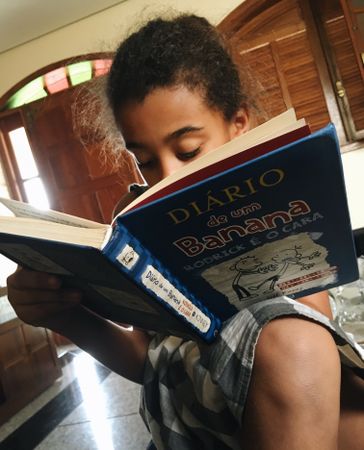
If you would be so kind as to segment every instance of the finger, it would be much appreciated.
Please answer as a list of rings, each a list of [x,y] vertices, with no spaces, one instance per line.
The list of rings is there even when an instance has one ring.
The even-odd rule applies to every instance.
[[[8,287],[12,288],[21,289],[58,289],[61,287],[62,283],[61,279],[55,275],[42,272],[34,271],[22,268],[18,268],[13,274],[8,277],[7,281]]]
[[[49,303],[59,303],[59,304],[67,302],[67,303],[76,304],[80,303],[82,299],[82,292],[78,290],[74,289],[43,290],[33,290],[13,289],[9,294],[9,299],[18,305],[39,305],[43,306]]]
[[[57,302],[51,303],[40,304],[34,305],[22,305],[16,309],[17,316],[24,322],[34,326],[41,326],[46,328],[50,328],[55,319],[59,319],[63,313],[74,308],[76,306],[72,303],[67,302],[61,303]]]

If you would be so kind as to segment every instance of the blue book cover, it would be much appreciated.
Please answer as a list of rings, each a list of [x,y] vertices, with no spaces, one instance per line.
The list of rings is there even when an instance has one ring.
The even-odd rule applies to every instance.
[[[340,151],[333,125],[329,125],[323,129],[286,146],[177,192],[118,217],[118,223],[126,227],[175,276],[215,314],[223,320],[234,314],[252,299],[267,299],[282,295],[297,298],[353,281],[358,277],[357,266],[347,202]]]
[[[21,203],[2,199],[3,204],[10,203],[14,214],[48,221],[41,227],[39,220],[31,227],[19,217],[8,219],[0,218],[0,252],[23,266],[60,275],[66,285],[78,287],[84,291],[85,306],[106,318],[147,329],[211,341],[215,338],[224,321],[246,305],[252,299],[267,299],[283,295],[295,298],[350,282],[359,277],[349,215],[339,146],[333,125],[275,150],[260,150],[260,157],[226,169],[226,160],[222,162],[223,171],[214,175],[118,216],[112,226],[99,224],[55,212],[43,213]],[[76,240],[74,229],[82,227]]]

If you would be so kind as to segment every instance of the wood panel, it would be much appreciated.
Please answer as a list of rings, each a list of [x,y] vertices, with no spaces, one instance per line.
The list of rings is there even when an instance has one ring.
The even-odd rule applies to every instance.
[[[256,82],[251,91],[259,100],[258,104],[265,112],[259,120],[269,118],[281,112],[283,103],[288,108],[291,104],[295,107],[298,117],[305,117],[314,131],[332,121],[335,125],[343,151],[360,146],[351,142],[364,138],[364,94],[353,45],[348,27],[345,23],[343,8],[344,0],[245,0],[221,22],[218,26],[230,42],[232,50],[240,56],[237,60],[244,72],[251,72]],[[344,99],[338,95],[336,85],[337,80],[342,81],[346,92]],[[331,45],[333,50],[327,51]]]
[[[241,54],[241,64],[256,77],[256,85],[259,101],[259,107],[263,108],[268,118],[272,117],[293,106],[299,118],[304,117],[309,123],[313,131],[327,124],[331,119],[327,106],[317,66],[309,39],[307,26],[298,2],[294,0],[283,0],[269,3],[266,9],[260,10],[257,5],[258,16],[252,17],[252,10],[248,21],[241,12],[241,21],[240,25],[233,34],[228,32],[229,20],[225,19],[219,27],[230,36],[231,45]],[[243,4],[240,9],[245,9]]]
[[[56,353],[54,344],[50,334],[47,330],[40,328],[35,328],[25,324],[18,319],[14,319],[0,325],[0,425],[48,387],[61,375],[61,370]]]
[[[347,25],[353,47],[358,69],[360,73],[363,83],[364,81],[364,5],[363,1],[344,0],[340,0],[340,4],[341,4]]]
[[[340,75],[343,86],[346,92],[346,96],[349,106],[355,132],[364,131],[364,85],[359,68],[356,62],[356,57],[345,20],[343,16],[340,16],[326,22],[325,27],[330,44],[335,57],[336,64]]]
[[[88,140],[87,147],[82,144],[74,131],[74,126],[72,114],[72,105],[75,99],[74,92],[69,90],[23,107],[25,119],[34,154],[42,178],[45,184],[52,208],[100,222],[110,223],[113,206],[127,190],[128,185],[137,179],[136,172],[125,152],[126,164],[113,165],[103,154],[102,142],[96,136],[94,140]],[[123,152],[121,147],[118,151]]]
[[[289,108],[292,104],[288,91],[281,81],[279,75],[280,69],[277,65],[275,56],[277,56],[274,52],[271,43],[268,43],[259,47],[246,51],[243,56],[244,64],[248,66],[252,73],[256,74],[257,81],[255,101],[257,107],[263,109],[262,119],[265,119],[265,114],[270,118],[283,112]]]
[[[306,118],[313,131],[323,127],[330,121],[330,116],[327,107],[317,67],[312,53],[307,34],[307,30],[303,30],[299,32],[281,39],[277,43],[277,49],[279,53],[281,64],[281,69],[288,87],[292,103],[295,108],[298,118]]]

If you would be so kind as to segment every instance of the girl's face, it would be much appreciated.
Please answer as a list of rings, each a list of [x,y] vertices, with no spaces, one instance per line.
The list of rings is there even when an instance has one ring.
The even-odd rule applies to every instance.
[[[121,130],[128,150],[134,153],[142,173],[149,186],[153,185],[186,164],[227,142],[238,135],[247,131],[249,127],[247,113],[241,109],[230,121],[226,120],[221,112],[206,105],[199,91],[193,91],[183,87],[156,88],[141,102],[131,102],[121,108],[118,119]]]

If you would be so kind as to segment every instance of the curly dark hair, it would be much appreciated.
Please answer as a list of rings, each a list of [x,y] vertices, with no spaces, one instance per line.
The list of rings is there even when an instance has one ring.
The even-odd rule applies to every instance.
[[[154,88],[183,85],[192,90],[199,90],[207,105],[222,112],[226,119],[230,120],[240,107],[246,105],[247,97],[243,92],[238,69],[233,60],[223,39],[217,31],[206,19],[193,15],[181,15],[172,19],[164,19],[160,18],[152,20],[123,41],[116,52],[107,81],[107,96],[115,118],[121,106],[129,101],[142,101]]]

